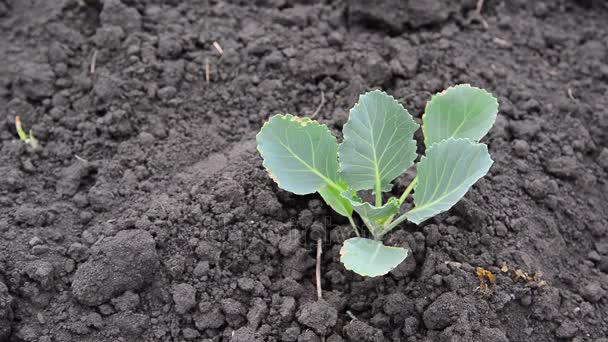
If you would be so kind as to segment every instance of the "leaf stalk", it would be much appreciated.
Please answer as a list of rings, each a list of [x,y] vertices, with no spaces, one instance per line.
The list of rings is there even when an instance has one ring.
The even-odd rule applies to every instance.
[[[401,206],[414,187],[417,183],[418,179],[417,175],[410,183],[406,188],[401,196],[399,200],[399,206]]]

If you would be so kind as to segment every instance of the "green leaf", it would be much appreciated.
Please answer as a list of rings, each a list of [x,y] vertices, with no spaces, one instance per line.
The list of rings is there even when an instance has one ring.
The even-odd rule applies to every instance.
[[[316,192],[329,185],[335,189],[346,190],[337,184],[338,180],[337,141],[326,126],[307,118],[300,118],[289,114],[285,115],[278,114],[272,117],[264,125],[256,137],[258,149],[264,160],[263,164],[270,175],[282,189],[298,194],[308,194]]]
[[[342,197],[348,200],[353,209],[363,218],[380,224],[399,211],[399,206],[397,198],[390,198],[387,203],[380,207],[377,207],[363,201],[357,196],[348,191],[342,192]]]
[[[390,182],[403,173],[406,169],[412,165],[416,157],[416,143],[412,136],[418,127],[407,110],[392,97],[381,91],[375,90],[360,96],[358,103],[351,110],[349,118],[343,129],[344,139],[338,150],[342,178],[352,190],[374,189],[377,194],[382,191],[389,191],[392,186]]]
[[[346,269],[356,272],[360,275],[373,277],[383,275],[389,272],[401,263],[408,255],[409,250],[399,247],[386,246],[380,241],[356,237],[358,238],[351,238],[345,241],[340,251],[341,258],[340,259]]]
[[[487,173],[493,162],[489,155],[485,144],[476,143],[468,139],[457,139],[449,138],[433,145],[426,150],[426,154],[417,165],[417,172],[418,182],[415,188],[414,199],[415,207],[405,214],[408,220],[418,224],[425,220],[449,209],[461,199],[473,184]]]
[[[326,203],[335,210],[335,211],[343,216],[352,217],[352,213],[353,209],[349,201],[341,195],[342,191],[329,186],[327,186],[317,190]],[[337,184],[344,187],[345,190],[348,187],[343,183],[341,182]]]
[[[448,88],[444,91],[433,96],[426,106],[423,118],[423,130],[426,146],[429,147],[442,140],[450,138],[466,138],[477,141],[485,136],[494,123],[498,110],[498,101],[488,91],[465,84]]]

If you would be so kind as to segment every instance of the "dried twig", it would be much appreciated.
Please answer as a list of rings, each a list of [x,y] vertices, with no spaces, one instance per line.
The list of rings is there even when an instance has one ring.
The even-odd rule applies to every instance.
[[[208,58],[206,58],[205,61],[205,78],[207,83],[211,82],[210,81],[210,66]]]
[[[98,53],[99,52],[95,49],[93,53],[93,54],[90,66],[90,72],[91,74],[95,74],[96,66],[96,61]]]
[[[324,104],[325,100],[324,93],[325,92],[321,91],[321,101],[319,105],[315,111],[311,116],[311,118],[315,118],[317,116],[321,109]]]
[[[573,95],[573,93],[571,88],[568,88],[567,91],[568,97],[572,100],[576,102],[578,102],[578,98],[577,100]]]
[[[478,0],[474,12],[474,18],[471,18],[470,21],[477,20],[481,23],[484,28],[486,29],[490,26],[488,24],[483,17],[481,13],[483,7],[484,1],[485,0]]]
[[[317,295],[319,300],[323,299],[322,298],[321,279],[321,269],[320,262],[321,264],[322,244],[322,240],[320,237],[317,241],[316,265],[316,279]]]
[[[76,155],[74,155],[76,159],[84,163],[88,163],[88,160],[85,159],[75,154]]]
[[[212,45],[213,45],[213,47],[217,50],[221,57],[222,55],[223,57],[224,51],[220,45],[217,41],[214,41]]]
[[[485,0],[478,0],[476,6],[475,12],[480,16],[481,16],[481,12],[483,7],[484,1]]]

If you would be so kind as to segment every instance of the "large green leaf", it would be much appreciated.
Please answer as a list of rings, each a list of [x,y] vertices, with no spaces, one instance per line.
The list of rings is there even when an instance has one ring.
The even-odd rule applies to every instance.
[[[340,251],[341,258],[340,259],[346,269],[353,271],[363,276],[368,276],[373,277],[383,275],[389,272],[401,263],[408,255],[408,250],[400,247],[384,246],[381,241],[356,237],[358,238],[351,238],[345,241]]]
[[[329,206],[331,206],[335,211],[343,216],[351,217],[353,209],[349,201],[341,195],[342,191],[331,186],[327,186],[318,190],[318,192]],[[348,187],[343,183],[341,182],[337,184],[344,187],[345,190]]]
[[[498,102],[488,91],[465,84],[461,84],[450,88],[433,96],[431,100],[427,103],[423,117],[423,129],[425,144],[428,148],[433,144],[449,138],[466,138],[477,141],[485,136],[494,123],[498,110]]]
[[[468,139],[457,139],[449,138],[433,145],[426,150],[426,154],[417,165],[417,173],[418,181],[413,195],[415,207],[405,214],[408,220],[418,224],[425,220],[449,209],[461,199],[473,184],[487,173],[493,162],[489,155],[485,144],[476,143]]]
[[[337,184],[339,179],[338,172],[337,149],[337,141],[326,126],[307,118],[300,118],[289,114],[285,115],[278,114],[272,117],[264,125],[256,137],[258,149],[264,160],[263,164],[271,176],[281,188],[296,194],[308,194],[316,192],[328,185],[336,189],[347,190]]]
[[[357,104],[351,109],[350,116],[343,129],[344,139],[338,150],[342,179],[354,190],[373,189],[377,192],[390,190],[391,186],[390,182],[405,171],[412,164],[416,157],[416,143],[413,139],[413,135],[419,126],[414,121],[409,113],[394,98],[379,90],[375,90],[360,96]]]
[[[399,211],[398,199],[393,197],[388,200],[383,206],[377,207],[363,201],[357,196],[348,191],[346,191],[341,194],[348,201],[352,207],[362,218],[379,223],[383,223],[387,219]]]

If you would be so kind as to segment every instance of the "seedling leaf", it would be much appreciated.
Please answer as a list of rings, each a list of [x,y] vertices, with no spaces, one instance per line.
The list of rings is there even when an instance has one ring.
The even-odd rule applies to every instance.
[[[466,138],[477,141],[485,136],[494,123],[498,110],[498,102],[491,94],[484,90],[465,84],[461,84],[450,88],[433,96],[431,100],[427,103],[423,117],[423,131],[425,139],[425,145],[429,147],[445,139],[452,138]]]
[[[476,143],[468,139],[457,139],[449,138],[433,145],[426,150],[426,156],[422,157],[417,167],[418,181],[413,195],[415,207],[405,214],[408,220],[418,224],[425,220],[449,209],[458,202],[476,181],[487,173],[493,162],[489,156],[486,144]]]
[[[358,238],[351,238],[345,241],[340,251],[341,261],[344,265],[346,269],[353,271],[363,276],[368,276],[373,277],[383,275],[389,272],[401,263],[408,255],[408,250],[400,247],[386,246],[380,241],[356,237]]]
[[[281,188],[296,194],[309,194],[318,191],[324,187],[329,186],[342,191],[347,189],[338,185],[339,179],[338,172],[337,149],[338,145],[336,140],[327,127],[307,118],[301,118],[289,114],[285,115],[277,114],[266,123],[256,137],[258,149],[264,160],[263,164],[271,176]]]
[[[353,209],[349,201],[342,196],[341,191],[337,189],[330,186],[326,186],[318,190],[319,193],[326,203],[334,209],[338,213],[342,215],[342,216],[351,217]],[[342,186],[346,188],[345,184],[340,182],[338,185]]]
[[[15,116],[15,127],[19,137],[21,141],[22,141],[29,145],[32,149],[37,150],[40,146],[38,140],[34,137],[33,132],[30,128],[29,133],[29,138],[28,136],[25,132],[22,127],[22,124],[19,116]]]
[[[27,142],[28,137],[24,130],[23,130],[20,118],[21,117],[17,116],[15,118],[15,125],[17,133],[21,141]]]
[[[348,191],[342,193],[343,197],[348,200],[353,209],[363,218],[376,223],[381,223],[385,222],[388,218],[395,214],[399,211],[399,206],[397,198],[390,198],[387,203],[380,207],[374,206],[366,202],[364,202],[357,196]]]
[[[344,181],[353,190],[373,189],[377,194],[391,189],[390,182],[405,171],[412,164],[416,157],[416,143],[413,139],[413,134],[419,128],[405,108],[392,97],[381,91],[375,90],[360,96],[357,104],[351,109],[349,118],[343,129],[344,141],[339,147],[338,151],[340,163],[342,170],[341,175]]]

